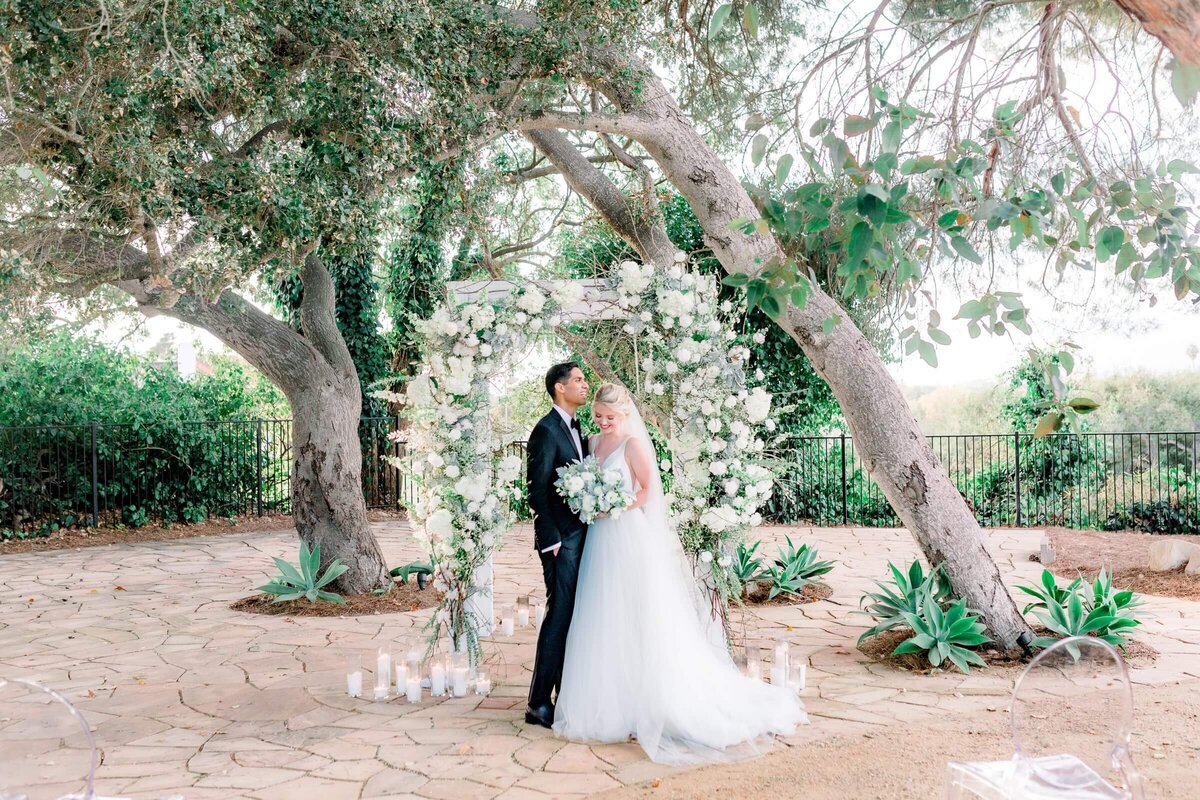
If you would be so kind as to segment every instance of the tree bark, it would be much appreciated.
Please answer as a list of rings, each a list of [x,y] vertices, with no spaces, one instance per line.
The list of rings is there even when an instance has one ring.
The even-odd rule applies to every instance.
[[[1114,0],[1115,4],[1138,22],[1146,32],[1160,40],[1176,57],[1200,68],[1200,5],[1194,0]]]
[[[1009,647],[1031,632],[1002,581],[979,524],[924,438],[897,384],[888,373],[878,353],[837,302],[814,284],[805,308],[788,307],[778,323],[800,345],[818,373],[829,384],[844,413],[861,460],[932,565],[942,565],[957,593],[982,615],[996,639]],[[631,65],[623,60],[606,63],[602,53],[592,83],[612,100],[626,117],[638,118],[634,123],[621,125],[639,142],[688,201],[703,226],[707,242],[728,273],[753,273],[785,257],[774,237],[730,229],[734,220],[761,216],[746,191],[705,142],[660,81],[641,64],[634,64],[637,86],[612,82]],[[839,321],[828,334],[823,331],[824,322],[832,317]],[[557,164],[565,173],[573,167],[563,158]],[[579,120],[578,128],[591,129],[590,120]]]
[[[209,331],[245,358],[284,392],[293,410],[293,461],[291,478],[294,519],[299,536],[309,547],[321,547],[321,570],[337,558],[350,568],[328,588],[346,594],[360,594],[392,584],[385,561],[369,525],[361,481],[362,463],[358,427],[361,408],[360,384],[352,359],[335,321],[333,283],[327,270],[315,255],[306,257],[301,273],[305,293],[300,310],[301,333],[262,311],[231,291],[223,292],[214,304],[186,293],[172,307],[160,307],[140,281],[124,281],[119,286],[134,297],[144,315],[164,314]]]

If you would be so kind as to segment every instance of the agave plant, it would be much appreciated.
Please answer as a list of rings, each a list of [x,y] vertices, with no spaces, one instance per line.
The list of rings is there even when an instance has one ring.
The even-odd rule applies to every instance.
[[[1076,636],[1095,636],[1124,650],[1127,642],[1124,632],[1140,624],[1133,611],[1143,603],[1133,591],[1114,589],[1110,574],[1103,568],[1094,582],[1086,590],[1082,579],[1076,579],[1064,589],[1057,586],[1054,575],[1048,570],[1043,571],[1041,588],[1022,586],[1017,588],[1039,600],[1026,607],[1025,611],[1033,610],[1034,615],[1049,629],[1059,636],[1039,636],[1033,643],[1036,647],[1048,647],[1060,638]]]
[[[1027,604],[1021,613],[1026,614],[1035,609],[1045,609],[1052,606],[1062,607],[1077,591],[1082,584],[1082,579],[1077,579],[1065,588],[1059,587],[1053,573],[1046,568],[1042,574],[1040,587],[1035,587],[1019,585],[1017,589],[1035,598],[1036,602]]]
[[[743,542],[738,544],[735,555],[732,570],[742,585],[746,585],[764,576],[762,561],[756,554],[761,542],[756,542],[748,548]]]
[[[967,648],[979,646],[992,640],[983,633],[985,627],[967,608],[965,600],[960,599],[943,612],[931,591],[926,591],[922,599],[920,614],[905,612],[903,617],[915,634],[903,642],[893,651],[895,655],[924,652],[933,667],[938,667],[946,660],[950,660],[962,673],[968,673],[971,665],[986,666],[982,658]]]
[[[274,562],[281,573],[269,583],[257,588],[262,592],[276,596],[273,602],[281,602],[305,598],[314,603],[320,600],[342,604],[346,603],[345,599],[337,593],[322,589],[348,570],[348,566],[336,559],[328,565],[323,574],[318,575],[320,564],[320,548],[317,544],[310,551],[302,540],[300,544],[299,569],[281,558],[275,557]]]
[[[834,568],[834,561],[820,561],[817,549],[802,543],[798,549],[794,546],[789,537],[786,536],[787,548],[779,548],[777,557],[774,562],[776,566],[811,582],[816,578],[829,572]]]
[[[762,577],[770,580],[769,599],[773,599],[780,594],[798,596],[804,586],[814,582],[815,578],[825,574],[833,569],[833,562],[819,560],[817,550],[803,544],[797,549],[787,537],[787,549],[780,548],[778,557],[772,566],[765,570]]]
[[[890,583],[877,582],[878,592],[869,592],[860,601],[860,613],[867,614],[876,620],[876,624],[861,635],[858,640],[860,644],[866,639],[907,624],[904,614],[921,614],[924,597],[929,594],[940,608],[950,599],[951,587],[939,565],[926,576],[919,560],[914,560],[905,573],[889,562],[888,567],[892,575]]]

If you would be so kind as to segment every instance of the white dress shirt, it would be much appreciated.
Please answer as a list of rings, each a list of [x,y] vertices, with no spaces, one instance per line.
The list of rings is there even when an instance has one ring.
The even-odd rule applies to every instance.
[[[556,404],[553,407],[559,414],[567,426],[581,460],[583,457],[583,449],[580,431],[570,425],[574,418],[571,414]],[[541,550],[543,553],[552,551],[561,545],[561,541],[557,543]]]

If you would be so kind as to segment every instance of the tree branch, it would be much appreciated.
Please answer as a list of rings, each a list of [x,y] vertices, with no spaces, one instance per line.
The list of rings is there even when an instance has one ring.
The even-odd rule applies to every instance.
[[[561,171],[569,186],[600,212],[618,234],[634,248],[648,263],[669,264],[673,260],[676,249],[670,240],[660,217],[641,214],[628,197],[618,189],[608,177],[580,154],[571,141],[559,131],[543,130],[527,130],[524,135]]]
[[[316,253],[311,251],[305,256],[300,275],[303,291],[300,309],[301,328],[305,336],[320,353],[334,370],[345,376],[355,374],[355,369],[351,355],[337,325],[335,308],[336,292],[330,273]]]

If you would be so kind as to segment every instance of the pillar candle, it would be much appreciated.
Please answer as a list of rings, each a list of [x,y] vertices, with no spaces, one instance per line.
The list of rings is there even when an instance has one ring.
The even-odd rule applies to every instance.
[[[480,695],[487,695],[491,689],[491,681],[487,673],[479,672],[476,681],[476,693]]]
[[[465,666],[457,666],[453,668],[453,697],[463,697],[467,695],[469,669]]]
[[[409,703],[420,703],[422,694],[421,680],[419,676],[410,676],[407,681],[406,688],[406,695]]]
[[[540,627],[544,621],[546,609],[544,603],[539,603],[535,609],[535,621],[537,626]]]
[[[406,663],[398,662],[394,665],[395,677],[395,683],[397,695],[407,690],[408,668]]]
[[[525,627],[529,625],[529,611],[528,607],[522,607],[517,609],[517,625],[521,627]]]
[[[446,668],[444,663],[441,659],[433,661],[430,668],[431,686],[431,695],[436,697],[443,696],[446,691]]]
[[[361,697],[363,686],[363,674],[361,670],[348,672],[346,677],[347,679],[347,691],[349,696],[356,698]]]
[[[514,635],[514,619],[510,616],[506,616],[502,618],[501,625],[501,631],[503,636],[510,637]]]

